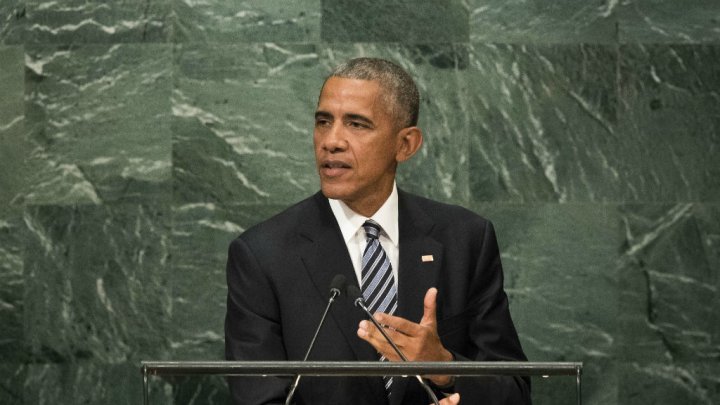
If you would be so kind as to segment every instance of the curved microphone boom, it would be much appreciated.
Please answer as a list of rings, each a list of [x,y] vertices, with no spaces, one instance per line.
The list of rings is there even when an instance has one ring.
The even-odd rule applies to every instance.
[[[314,345],[320,330],[325,320],[331,306],[336,298],[342,295],[342,291],[345,291],[346,279],[345,275],[337,274],[332,280],[330,284],[330,296],[327,305],[312,339],[305,355],[303,361],[307,361],[308,358]],[[285,405],[289,405],[293,397],[301,378],[301,374],[298,374],[292,384],[286,397]]]
[[[402,360],[402,361],[407,362],[409,361],[388,334],[384,331],[384,327],[382,327],[367,307],[364,299],[358,287],[353,284],[348,284],[346,288],[346,294],[348,298],[353,299],[354,297],[354,305],[362,309],[368,316],[371,321]],[[439,405],[439,402],[436,396],[432,390],[422,378],[419,374],[415,376],[435,405]]]

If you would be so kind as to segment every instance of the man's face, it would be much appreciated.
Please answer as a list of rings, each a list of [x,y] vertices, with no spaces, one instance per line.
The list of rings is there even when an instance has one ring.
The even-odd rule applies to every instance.
[[[353,210],[369,217],[379,208],[391,192],[402,142],[395,126],[390,107],[381,96],[381,88],[378,82],[372,81],[331,77],[326,82],[322,90],[315,115],[314,146],[317,166],[323,194],[329,198],[342,200]]]

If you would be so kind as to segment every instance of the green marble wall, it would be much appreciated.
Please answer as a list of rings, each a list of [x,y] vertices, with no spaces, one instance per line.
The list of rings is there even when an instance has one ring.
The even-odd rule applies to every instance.
[[[351,56],[374,55],[393,58],[415,75],[423,94],[421,126],[426,130],[426,147],[400,173],[400,187],[434,198],[467,206],[492,219],[498,228],[512,310],[525,350],[532,361],[585,361],[585,399],[588,404],[716,404],[720,402],[720,64],[720,3],[710,0],[638,0],[587,2],[568,0],[302,0],[203,1],[187,0],[59,1],[1,0],[0,11],[0,404],[137,404],[141,398],[140,359],[221,359],[223,350],[224,264],[227,243],[243,230],[318,189],[311,148],[312,111],[323,76],[334,64]],[[228,398],[221,378],[155,380],[151,395],[155,404],[219,404]],[[536,404],[557,404],[573,387],[536,381]]]

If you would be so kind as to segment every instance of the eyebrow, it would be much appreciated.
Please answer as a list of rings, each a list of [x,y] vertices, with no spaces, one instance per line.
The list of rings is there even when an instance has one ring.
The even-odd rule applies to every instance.
[[[350,120],[357,121],[361,121],[371,126],[375,125],[373,121],[367,117],[359,114],[346,114],[344,117],[345,119]]]
[[[324,111],[316,111],[314,115],[314,116],[316,120],[319,118],[332,118],[332,114],[329,113]]]
[[[345,120],[360,121],[367,124],[371,126],[375,126],[375,123],[369,118],[363,115],[359,114],[354,114],[351,113],[343,115],[343,119]],[[324,111],[316,111],[314,115],[315,120],[320,119],[332,119],[335,117],[331,113]]]

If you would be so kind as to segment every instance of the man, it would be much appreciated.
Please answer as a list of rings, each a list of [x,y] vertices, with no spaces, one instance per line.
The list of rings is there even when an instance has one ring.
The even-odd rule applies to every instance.
[[[226,357],[231,360],[302,360],[326,304],[331,280],[338,273],[357,285],[382,324],[410,361],[526,360],[510,318],[496,239],[491,223],[462,208],[434,202],[398,190],[395,184],[396,166],[412,157],[422,145],[422,131],[417,127],[419,98],[414,82],[404,70],[392,63],[381,59],[359,58],[338,66],[323,84],[315,115],[314,150],[322,191],[247,231],[231,244],[227,266],[228,298],[226,324]],[[294,397],[297,404],[426,404],[431,401],[416,380],[404,378],[303,378]],[[350,300],[338,300],[319,335],[310,360],[345,361],[399,360],[395,352]],[[471,404],[529,404],[529,380],[515,377],[461,378],[425,376],[438,395],[457,393],[442,400],[444,404],[466,403]],[[283,403],[290,383],[288,378],[237,379],[229,379],[234,401],[239,404]]]

